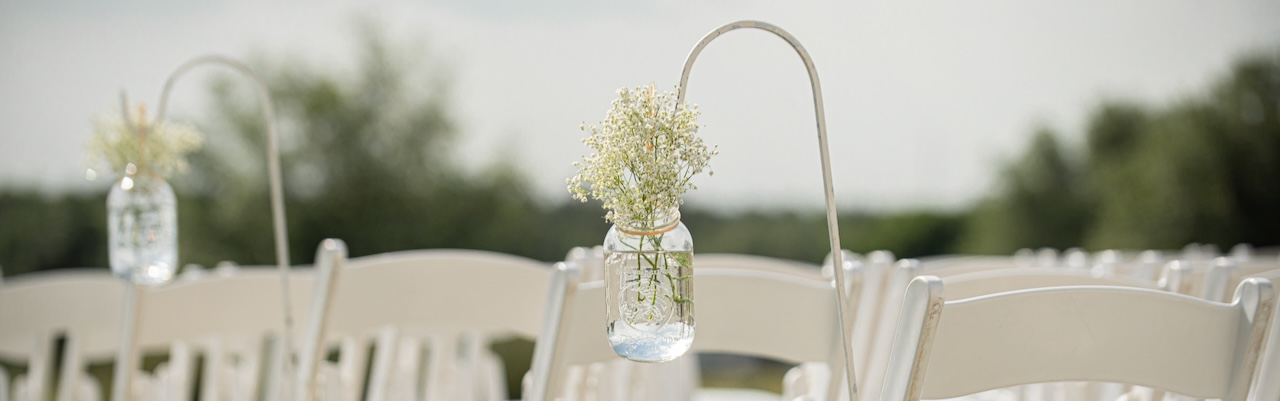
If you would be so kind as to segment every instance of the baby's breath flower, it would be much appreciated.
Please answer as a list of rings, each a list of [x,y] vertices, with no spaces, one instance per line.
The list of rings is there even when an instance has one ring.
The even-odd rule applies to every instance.
[[[567,180],[568,189],[575,199],[585,202],[590,198],[602,201],[602,207],[608,210],[606,220],[625,227],[644,228],[656,217],[680,206],[684,192],[697,187],[689,181],[695,175],[709,169],[709,160],[718,151],[708,148],[697,134],[699,127],[696,122],[699,112],[696,106],[686,104],[676,109],[676,92],[656,92],[653,86],[618,89],[619,98],[613,101],[612,107],[600,125],[580,126],[590,134],[582,142],[596,151],[573,164],[579,172]]]
[[[186,124],[149,120],[144,107],[140,105],[132,109],[127,122],[120,112],[100,114],[94,118],[93,133],[88,143],[92,163],[97,164],[105,161],[113,171],[121,174],[126,173],[126,166],[131,163],[144,171],[148,171],[164,176],[185,171],[187,167],[186,155],[203,145],[203,137],[191,126]]]

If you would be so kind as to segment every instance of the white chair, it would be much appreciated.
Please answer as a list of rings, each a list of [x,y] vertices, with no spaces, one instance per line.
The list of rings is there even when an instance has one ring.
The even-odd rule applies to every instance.
[[[57,401],[101,400],[104,393],[101,385],[86,373],[85,368],[91,362],[112,360],[118,341],[125,284],[104,269],[72,269],[28,274],[11,278],[0,285],[0,358],[26,362],[27,373],[13,377],[12,393],[15,401],[44,401],[56,392]],[[60,336],[64,341],[61,361],[55,361],[55,343]],[[61,366],[58,372],[52,371],[55,365]]]
[[[1211,300],[1222,302],[1226,301],[1226,288],[1234,286],[1249,278],[1263,278],[1273,282],[1280,281],[1280,261],[1268,258],[1253,258],[1251,250],[1238,246],[1232,250],[1232,257],[1219,257],[1214,259],[1206,272],[1196,273],[1180,266],[1173,266],[1171,275],[1190,274],[1190,278],[1181,276],[1182,280],[1203,280],[1202,284],[1189,286],[1199,290],[1195,295]],[[1261,358],[1255,391],[1257,395],[1254,399],[1260,401],[1266,400],[1273,401],[1280,400],[1280,319],[1273,319],[1265,350]],[[1280,310],[1280,305],[1276,305],[1277,310]]]
[[[1069,269],[1054,267],[1025,267],[1014,269],[996,269],[958,274],[942,278],[949,299],[964,299],[1011,291],[1071,286],[1113,286],[1159,290],[1155,280],[1146,280],[1124,275],[1096,275],[1099,271],[1075,268]],[[1072,382],[1068,383],[1033,384],[1014,389],[1003,389],[979,396],[988,398],[1009,397],[1025,400],[1088,400],[1111,401],[1128,392],[1127,386],[1115,383]]]
[[[580,395],[591,393],[597,400],[625,399],[630,401],[684,399],[692,397],[702,379],[699,369],[701,358],[695,356],[659,364],[639,364],[620,359],[569,368],[564,381],[573,383],[574,389],[565,389],[566,393]],[[734,268],[772,272],[813,280],[830,281],[832,273],[829,266],[819,267],[815,265],[775,258],[741,254],[710,253],[694,255],[695,270],[710,268]],[[784,377],[784,399],[794,391],[798,395],[819,384],[826,386],[829,374],[824,364],[805,364],[794,368]],[[573,248],[566,256],[565,262],[578,267],[578,282],[603,281],[603,249],[598,246],[593,248]],[[847,266],[857,264],[857,256],[846,251],[845,260]],[[654,382],[667,383],[660,387],[645,388],[637,384]],[[699,395],[739,397],[743,394],[709,394],[705,391]],[[850,274],[849,286],[854,287],[854,275]]]
[[[285,319],[282,304],[282,277],[276,267],[239,267],[225,263],[211,271],[191,272],[164,286],[138,289],[134,361],[141,354],[167,352],[168,359],[160,363],[152,374],[140,371],[132,372],[132,398],[142,400],[191,400],[198,390],[200,399],[212,400],[250,401],[263,397],[267,399],[311,399],[311,382],[318,345],[316,338],[295,338],[288,353],[298,355],[299,366],[290,372],[284,367],[285,349],[281,346]],[[315,268],[297,267],[291,269],[289,278],[291,315],[306,328],[323,322],[326,298],[333,283],[333,275],[347,250],[340,240],[323,240],[317,250]],[[197,370],[201,372],[199,389],[195,386]],[[203,364],[197,368],[198,354]]]
[[[1251,249],[1239,247],[1233,248],[1231,257],[1219,257],[1206,261],[1203,255],[1213,250],[1201,252],[1201,247],[1188,245],[1188,252],[1200,259],[1196,261],[1175,260],[1167,264],[1162,272],[1161,285],[1168,290],[1220,302],[1226,302],[1228,289],[1251,277],[1265,278],[1274,282],[1280,279],[1280,260],[1253,257]],[[1280,330],[1273,328],[1267,342],[1266,352],[1262,356],[1257,383],[1258,400],[1269,400],[1274,401],[1280,399],[1280,379],[1273,379],[1280,376],[1280,349],[1280,340],[1276,332]]]
[[[329,386],[339,386],[342,400],[358,400],[366,387],[368,400],[411,399],[444,400],[505,399],[506,390],[499,360],[487,349],[489,338],[510,335],[534,338],[542,326],[544,305],[551,276],[549,264],[525,258],[487,251],[440,249],[395,252],[355,258],[346,261],[329,302],[328,323],[319,330],[326,343],[340,348],[337,366],[321,366],[321,372]],[[366,355],[371,343],[374,353],[371,359]]]
[[[834,279],[831,263],[831,255],[827,256],[822,267],[801,262],[763,256],[742,254],[711,253],[695,255],[695,271],[702,269],[737,269],[775,273],[820,282],[824,285]],[[830,382],[833,373],[827,361],[802,363],[788,370],[783,379],[782,399],[789,400],[799,397],[810,396],[819,398],[829,390],[826,386],[837,386],[841,382]],[[861,256],[842,249],[845,272],[847,291],[852,297],[860,293],[861,283]],[[719,399],[738,399],[748,396],[740,390],[722,389],[704,389],[693,395],[700,397]],[[697,366],[693,366],[691,377],[698,378]],[[694,381],[687,388],[696,389],[698,381]],[[696,288],[695,293],[705,293]],[[683,358],[692,361],[698,358]],[[848,322],[852,324],[852,317]],[[836,377],[840,377],[836,371]]]
[[[137,303],[137,352],[134,357],[146,352],[167,352],[170,358],[157,368],[155,375],[132,371],[133,399],[190,399],[194,389],[195,353],[203,353],[205,361],[202,399],[253,399],[258,395],[257,380],[262,372],[261,343],[254,340],[271,333],[278,334],[284,323],[280,303],[280,275],[276,270],[232,268],[204,274],[186,274],[177,282],[157,288],[140,288]],[[27,361],[28,374],[18,377],[13,389],[19,400],[46,400],[52,384],[57,383],[57,401],[103,399],[102,387],[84,371],[88,364],[108,362],[116,358],[120,341],[127,284],[104,269],[83,269],[24,275],[0,285],[0,357]],[[304,268],[293,277],[295,316],[305,316],[297,307],[305,308],[312,275]],[[56,339],[63,338],[59,373],[50,372]],[[217,378],[221,372],[236,372],[235,377]],[[221,363],[234,359],[237,366],[224,367]]]
[[[907,291],[881,400],[892,401],[951,398],[988,390],[1025,384],[1061,381],[1090,381],[1115,382],[1159,388],[1192,397],[1244,401],[1249,392],[1266,328],[1272,317],[1276,297],[1268,280],[1250,279],[1241,284],[1231,305],[1160,291],[1109,286],[1077,286],[1015,291],[947,302],[942,279],[926,275],[913,280]]]
[[[134,376],[142,382],[135,391],[150,399],[191,399],[194,394],[197,357],[202,355],[200,399],[246,401],[255,399],[264,386],[272,388],[266,392],[271,398],[280,399],[279,384],[271,381],[281,378],[279,346],[285,320],[281,296],[281,275],[275,267],[232,267],[217,269],[201,276],[181,279],[161,287],[140,289],[136,347],[140,354],[168,352],[168,357],[151,376],[136,371]],[[314,269],[294,268],[290,275],[291,305],[296,320],[305,322],[316,275]],[[268,383],[259,381],[265,371]],[[269,348],[276,352],[268,354],[262,351]]]
[[[833,367],[830,371],[839,372],[843,367],[840,329],[836,315],[836,295],[832,282],[760,269],[736,269],[699,266],[694,269],[697,332],[690,352],[715,352],[736,353],[770,358],[790,363],[821,362]],[[619,360],[605,338],[604,294],[603,281],[579,283],[577,267],[572,264],[560,263],[557,268],[547,312],[548,324],[543,331],[535,351],[530,383],[526,391],[526,400],[583,399],[587,395],[574,393],[583,387],[568,381],[570,366],[585,366],[598,362]],[[836,381],[814,390],[822,400],[835,395]],[[630,383],[643,388],[679,383]]]
[[[881,289],[866,289],[865,294],[880,292],[877,309],[879,316],[868,325],[875,329],[870,340],[862,346],[869,351],[859,372],[865,378],[860,385],[862,399],[877,399],[884,379],[884,369],[895,337],[893,333],[899,319],[899,310],[906,287],[912,278],[922,275],[938,276],[954,287],[950,293],[967,297],[1019,289],[1073,285],[1111,285],[1153,289],[1158,288],[1156,280],[1120,274],[1116,264],[1120,256],[1115,252],[1104,252],[1097,255],[1098,265],[1090,265],[1086,254],[1077,249],[1067,250],[1065,260],[1060,260],[1055,250],[1046,248],[1037,251],[1025,249],[1013,257],[989,256],[951,256],[927,258],[920,262],[909,260],[898,261],[888,273]],[[1124,393],[1122,388],[1101,383],[1091,384],[1078,383],[1080,386],[1036,385],[1018,390],[1029,400],[1043,399],[1048,400],[1061,399],[1061,395],[1083,391],[1093,399],[1109,399],[1110,395]],[[1138,259],[1141,266],[1151,265],[1150,256]],[[1135,270],[1126,265],[1124,271]]]

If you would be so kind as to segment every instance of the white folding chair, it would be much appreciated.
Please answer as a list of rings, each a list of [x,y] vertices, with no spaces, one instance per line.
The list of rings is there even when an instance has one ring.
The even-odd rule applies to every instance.
[[[411,399],[443,400],[506,399],[506,390],[500,360],[487,349],[491,337],[511,335],[532,338],[536,336],[543,323],[544,304],[551,276],[550,264],[520,257],[487,251],[439,249],[395,252],[349,259],[341,271],[329,303],[328,321],[319,336],[328,344],[337,344],[340,350],[337,365],[322,367],[321,371],[338,376],[323,379],[341,388],[341,400],[355,401],[367,389],[368,400]],[[374,355],[370,358],[366,353],[372,343]]]
[[[1233,249],[1233,257],[1219,257],[1212,260],[1206,271],[1195,271],[1180,264],[1174,264],[1170,266],[1171,281],[1181,284],[1181,288],[1188,288],[1197,296],[1210,300],[1226,302],[1226,289],[1236,285],[1249,278],[1262,278],[1275,282],[1280,280],[1280,260],[1265,258],[1253,258],[1238,247]],[[1280,332],[1280,319],[1273,319],[1264,354],[1261,358],[1255,400],[1280,401]],[[1185,281],[1198,281],[1189,284]],[[1280,304],[1275,307],[1280,311]]]
[[[280,275],[273,269],[224,269],[198,278],[188,277],[163,287],[138,289],[137,356],[144,352],[167,352],[170,356],[152,375],[134,371],[134,399],[189,399],[193,390],[194,353],[204,353],[206,362],[202,399],[251,399],[257,396],[256,380],[263,369],[258,366],[260,348],[249,339],[268,332],[278,333],[283,324],[280,298]],[[63,338],[61,366],[57,376],[57,401],[103,399],[102,387],[84,371],[88,364],[115,360],[120,341],[127,284],[104,269],[82,269],[24,275],[0,284],[0,358],[26,360],[28,373],[19,378],[13,389],[19,400],[46,400],[53,382],[54,340]],[[305,308],[311,274],[304,270],[294,275],[294,305]],[[233,357],[239,361],[238,382],[217,379],[219,362]]]
[[[199,398],[209,400],[251,401],[262,397],[275,400],[289,396],[310,401],[310,364],[318,347],[315,339],[304,338],[291,344],[294,348],[287,353],[299,355],[300,366],[290,372],[285,370],[286,350],[281,347],[285,319],[282,304],[282,277],[275,266],[241,267],[223,265],[211,271],[192,272],[165,286],[140,288],[136,304],[138,309],[135,336],[135,362],[139,354],[168,352],[167,358],[150,374],[141,371],[133,372],[133,398],[143,400],[189,400],[199,390]],[[310,327],[322,321],[326,298],[332,284],[336,265],[345,255],[345,247],[340,241],[329,239],[318,246],[315,268],[294,267],[289,276],[291,313],[295,320]],[[195,386],[197,370],[201,373],[199,389]],[[203,362],[197,369],[197,355]]]
[[[695,255],[695,271],[699,269],[734,269],[774,273],[822,282],[831,282],[834,273],[830,265],[832,258],[828,255],[822,267],[801,262],[755,255],[739,254],[711,253]],[[789,369],[783,377],[782,398],[786,400],[807,396],[819,398],[829,390],[826,386],[837,386],[841,383],[830,381],[832,377],[840,378],[839,372],[832,372],[827,360],[819,362],[806,362]],[[845,264],[847,293],[852,297],[861,293],[861,256],[842,249]],[[720,399],[734,399],[746,397],[741,391],[735,394],[730,390],[721,390],[702,389],[696,396]],[[698,377],[695,365],[695,373],[689,376]],[[701,294],[706,292],[702,290],[695,290]],[[696,382],[689,388],[696,388]]]
[[[888,362],[905,289],[912,278],[922,275],[930,275],[942,278],[955,287],[953,293],[967,297],[1018,289],[1073,285],[1111,285],[1151,289],[1158,288],[1155,280],[1117,274],[1116,262],[1118,255],[1111,251],[1098,254],[1098,265],[1089,265],[1087,254],[1077,249],[1068,250],[1062,261],[1055,250],[1046,248],[1038,251],[1024,250],[1013,257],[989,256],[954,256],[927,258],[920,262],[909,260],[898,261],[886,275],[888,279],[878,291],[884,294],[879,297],[879,316],[869,324],[873,329],[871,340],[862,346],[867,349],[866,365],[858,370],[866,379],[860,384],[861,398],[876,399],[880,397],[880,386],[884,380],[884,367]],[[1080,389],[1057,386],[1035,385],[1020,390],[1028,400],[1058,400],[1060,396]],[[1098,395],[1088,399],[1108,399],[1110,394],[1123,394],[1123,388],[1100,383],[1096,385],[1079,383],[1085,394]],[[1149,257],[1139,258],[1139,263],[1150,264]],[[876,292],[869,289],[865,293]],[[1079,397],[1066,397],[1073,400]]]
[[[181,279],[161,287],[140,289],[136,347],[141,354],[168,352],[168,358],[149,376],[135,371],[142,384],[135,392],[149,392],[149,399],[191,399],[194,394],[197,357],[202,355],[200,399],[246,401],[255,399],[265,384],[259,380],[264,374],[273,380],[280,377],[279,355],[267,355],[264,350],[272,347],[278,353],[284,326],[284,312],[281,306],[281,276],[276,267],[223,267],[199,277]],[[305,317],[316,276],[314,269],[296,268],[291,271],[290,281],[293,315],[300,320]],[[280,398],[279,383],[271,383],[268,398]]]
[[[104,269],[72,269],[28,274],[11,278],[0,285],[0,358],[25,362],[27,373],[12,377],[14,401],[47,400],[56,389],[57,401],[98,400],[103,398],[102,386],[84,370],[89,363],[111,361],[118,343],[125,284]],[[55,362],[55,344],[60,336],[63,340],[62,360]],[[54,365],[61,365],[58,372],[53,371]]]
[[[1076,286],[1014,291],[966,299],[947,301],[942,279],[926,275],[913,280],[908,288],[881,399],[885,401],[910,401],[949,398],[1015,385],[1062,381],[1116,382],[1158,388],[1192,397],[1244,401],[1248,394],[1266,329],[1272,317],[1276,298],[1269,281],[1251,278],[1241,284],[1231,305],[1169,292],[1110,286]]]
[[[591,394],[598,399],[624,399],[634,401],[650,400],[659,401],[690,398],[701,381],[700,357],[682,358],[667,363],[655,364],[639,364],[620,359],[583,366],[570,367],[565,381],[578,387],[564,390],[569,394]],[[694,255],[695,270],[707,268],[733,268],[777,273],[813,280],[832,281],[831,266],[824,265],[820,268],[815,265],[782,259],[742,254],[711,253]],[[783,398],[789,399],[808,393],[813,389],[820,392],[828,383],[830,373],[825,363],[806,363],[792,368],[783,377]],[[603,252],[600,247],[590,248],[575,248],[566,255],[566,263],[577,265],[579,282],[603,280]],[[861,276],[853,270],[861,270],[860,255],[843,250],[849,293],[857,295]],[[669,384],[658,388],[633,388],[632,383],[656,382]],[[741,398],[742,394],[711,394],[704,390],[700,395],[734,397]],[[831,264],[829,255],[825,264]]]
[[[1280,260],[1267,257],[1257,258],[1250,247],[1238,245],[1231,250],[1231,257],[1217,257],[1210,261],[1189,262],[1185,261],[1175,261],[1168,264],[1163,272],[1163,281],[1168,289],[1214,301],[1225,302],[1227,297],[1227,290],[1249,278],[1264,278],[1273,282],[1280,281]],[[1280,319],[1273,319],[1265,350],[1261,358],[1259,372],[1255,385],[1256,400],[1280,401],[1280,327]],[[1276,305],[1276,310],[1280,311],[1280,305]]]
[[[1053,267],[1026,267],[1014,269],[996,269],[958,274],[941,278],[946,286],[947,296],[951,299],[964,299],[1011,291],[1071,286],[1112,286],[1159,290],[1156,281],[1140,279],[1132,276],[1102,274],[1097,276],[1098,271],[1075,268],[1069,269]],[[1023,400],[1086,400],[1113,401],[1130,390],[1126,386],[1115,383],[1102,383],[1070,382],[1072,383],[1033,384],[1014,389],[1002,389],[976,398],[1015,398]]]
[[[835,289],[830,281],[810,279],[791,274],[759,269],[736,269],[699,266],[694,270],[697,331],[691,352],[715,352],[736,353],[770,358],[790,363],[815,362],[827,363],[833,372],[840,372],[843,367],[839,324],[836,315]],[[581,388],[568,381],[569,367],[619,359],[608,344],[604,334],[604,282],[596,281],[581,283],[577,281],[577,266],[560,262],[557,268],[547,312],[548,320],[535,350],[530,384],[526,391],[526,400],[583,399],[585,395],[573,393]],[[835,382],[814,390],[823,399],[836,396]],[[630,383],[637,386],[679,385],[668,383]]]

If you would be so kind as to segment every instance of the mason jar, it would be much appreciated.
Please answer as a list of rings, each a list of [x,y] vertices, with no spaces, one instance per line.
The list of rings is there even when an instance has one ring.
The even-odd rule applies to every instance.
[[[608,232],[603,245],[605,261],[604,271],[606,290],[607,337],[614,351],[621,357],[640,362],[660,362],[672,360],[684,354],[692,344],[695,331],[693,285],[693,243],[690,232],[681,222],[679,210],[669,210],[632,226],[614,224]]]

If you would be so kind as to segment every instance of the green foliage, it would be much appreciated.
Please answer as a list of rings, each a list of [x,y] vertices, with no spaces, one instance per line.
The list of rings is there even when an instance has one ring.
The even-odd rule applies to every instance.
[[[0,215],[4,224],[0,224],[0,266],[6,276],[18,274],[44,267],[81,267],[106,265],[106,210],[104,197],[90,196],[51,196],[35,193],[7,190],[0,192]]]
[[[282,150],[292,259],[304,262],[309,260],[312,248],[324,238],[343,238],[354,256],[416,248],[480,248],[519,254],[536,254],[541,221],[524,180],[508,167],[494,167],[481,174],[465,174],[449,160],[456,131],[449,112],[447,72],[423,63],[420,48],[395,46],[367,23],[359,32],[361,46],[355,74],[345,74],[300,62],[275,63],[260,60],[255,67],[269,84],[277,106],[277,118],[283,130]],[[198,157],[202,175],[193,179],[192,189],[211,200],[211,214],[222,215],[209,223],[230,235],[219,235],[207,229],[192,233],[185,245],[227,242],[250,253],[221,249],[222,254],[251,256],[253,263],[270,263],[272,251],[265,183],[251,177],[262,175],[263,165],[235,154],[261,155],[264,151],[261,118],[249,94],[237,90],[229,78],[214,83],[214,115],[242,134],[237,144]],[[253,214],[253,224],[218,225],[217,221],[241,222],[245,211]],[[234,183],[230,188],[217,183]]]
[[[1062,247],[1082,245],[1092,249],[1175,249],[1192,242],[1215,244],[1224,249],[1241,242],[1262,246],[1280,244],[1280,185],[1280,51],[1244,56],[1204,94],[1191,96],[1158,108],[1125,101],[1104,101],[1089,118],[1082,151],[1059,150],[1051,133],[1042,130],[1022,159],[1005,167],[1002,192],[980,204],[968,225],[960,249],[971,252],[1006,253],[1020,247]]]
[[[1083,183],[1079,168],[1071,163],[1071,158],[1063,152],[1054,132],[1042,127],[1033,137],[1032,143],[1023,156],[1002,171],[1002,186],[995,198],[986,200],[977,207],[970,224],[970,229],[961,245],[966,251],[976,253],[1009,254],[1018,248],[1031,247],[1052,247],[1061,249],[1078,245],[1090,211],[1086,200],[1082,196]]]
[[[928,211],[907,211],[888,215],[868,216],[855,220],[862,223],[851,226],[842,223],[841,227],[843,248],[864,254],[877,250],[889,250],[897,257],[910,258],[953,253],[965,221],[966,213],[944,213]]]

